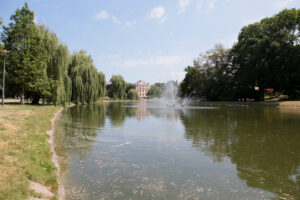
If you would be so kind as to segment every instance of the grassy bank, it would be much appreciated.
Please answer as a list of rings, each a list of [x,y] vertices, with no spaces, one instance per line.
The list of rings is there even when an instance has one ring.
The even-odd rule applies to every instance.
[[[0,199],[26,199],[30,197],[38,197],[40,195],[29,189],[29,181],[37,182],[46,186],[53,192],[56,193],[58,186],[56,176],[56,169],[51,160],[51,155],[47,132],[51,125],[51,119],[56,111],[62,107],[46,106],[20,105],[6,105],[3,107],[0,106]]]

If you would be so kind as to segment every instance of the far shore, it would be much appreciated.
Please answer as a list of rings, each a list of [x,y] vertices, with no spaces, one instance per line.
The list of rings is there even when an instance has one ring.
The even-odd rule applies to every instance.
[[[290,107],[300,107],[300,101],[260,101],[248,102],[228,101],[202,101],[198,99],[195,99],[190,101],[199,105],[210,106],[240,106],[244,105],[255,106],[271,106]],[[140,98],[140,100],[118,100],[108,99],[97,101],[100,102],[127,102],[146,101],[156,101],[160,99],[158,98]]]
[[[300,107],[300,101],[266,101],[248,102],[244,102],[226,101],[219,101],[221,102],[215,101],[199,101],[197,102],[201,105],[212,106],[217,106],[215,105],[222,106],[240,106],[244,105],[253,106],[272,106],[289,107]]]
[[[199,99],[194,99],[190,101],[199,105],[210,106],[239,106],[243,105],[258,106],[271,106],[296,107],[300,107],[300,100],[294,100],[296,101],[291,100],[281,101],[260,101],[248,102],[228,101],[202,101]],[[141,98],[138,100],[131,100],[111,99],[103,99],[96,101],[98,102],[102,102],[106,103],[111,102],[129,102],[148,101],[156,101],[160,99],[158,98]],[[18,99],[8,98],[4,100],[5,102],[11,104],[11,103],[16,104],[18,104],[20,100]],[[30,101],[26,102],[26,103],[30,104]],[[76,104],[72,104],[70,105],[74,105]]]

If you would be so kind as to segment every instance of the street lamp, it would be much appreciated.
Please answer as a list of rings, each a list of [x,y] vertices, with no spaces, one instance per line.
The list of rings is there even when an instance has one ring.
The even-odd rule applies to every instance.
[[[4,101],[5,91],[5,65],[7,54],[10,52],[6,50],[2,50],[2,54],[4,57],[3,73],[3,80],[2,95],[2,107],[4,105]]]

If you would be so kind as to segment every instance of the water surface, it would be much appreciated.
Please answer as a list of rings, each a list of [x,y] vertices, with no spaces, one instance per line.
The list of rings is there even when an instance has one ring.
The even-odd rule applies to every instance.
[[[294,108],[260,107],[211,107],[187,106],[183,108],[169,108],[155,103],[140,102],[136,103],[117,103],[93,104],[89,106],[78,106],[65,109],[56,123],[55,137],[56,148],[62,168],[62,174],[66,190],[67,199],[123,199],[228,199],[232,200],[287,199],[300,199],[300,109]]]

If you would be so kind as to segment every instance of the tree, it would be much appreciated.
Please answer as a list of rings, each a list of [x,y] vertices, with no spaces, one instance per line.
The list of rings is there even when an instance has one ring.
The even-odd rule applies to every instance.
[[[131,83],[126,83],[126,88],[125,91],[127,95],[131,89],[136,89],[136,85]]]
[[[225,49],[222,45],[216,45],[215,48],[208,51],[204,54],[201,54],[194,62],[194,66],[189,66],[185,69],[186,73],[184,80],[180,83],[180,90],[181,96],[187,96],[185,97],[196,96],[200,96],[205,97],[209,100],[227,100],[233,98],[232,93],[233,95],[232,87],[233,89],[233,73],[231,65],[230,56],[230,51]]]
[[[263,100],[264,89],[269,88],[274,88],[275,91],[279,91],[288,94],[290,98],[300,97],[300,68],[298,67],[300,64],[300,46],[299,41],[300,37],[299,33],[300,21],[300,10],[292,9],[288,10],[286,9],[272,17],[263,19],[259,22],[243,27],[238,37],[238,41],[234,46],[232,50],[233,66],[236,72],[235,77],[236,86],[238,91],[243,94],[254,93],[254,86],[260,87],[259,98]]]
[[[139,98],[138,93],[137,95],[136,89],[130,89],[127,94],[127,99],[132,100],[138,100]]]
[[[105,94],[106,82],[105,76],[104,73],[100,72],[98,72],[98,96],[101,98],[103,98]]]
[[[5,48],[11,52],[7,60],[7,71],[9,86],[14,86],[10,88],[20,95],[21,99],[20,103],[24,105],[24,98],[25,94],[29,97],[33,98],[33,103],[38,103],[39,98],[49,95],[49,83],[47,78],[46,63],[46,52],[43,46],[40,32],[34,23],[34,14],[28,7],[27,3],[25,3],[24,7],[16,10],[16,12],[10,18],[13,22],[3,28],[2,38]]]
[[[126,83],[122,76],[120,75],[113,75],[110,80],[110,84],[108,88],[108,94],[110,98],[117,99],[125,99],[126,97],[126,90],[125,92],[126,87]]]
[[[147,96],[152,97],[161,97],[162,93],[162,87],[164,86],[160,87],[156,84],[153,85],[151,85],[149,90],[147,94]]]
[[[42,24],[39,28],[42,35],[43,43],[45,49],[47,53],[47,74],[49,82],[50,90],[51,92],[47,98],[49,102],[53,102],[55,105],[60,104],[64,104],[69,103],[71,99],[72,85],[70,78],[68,76],[68,66],[70,61],[70,57],[68,49],[66,45],[60,43],[58,38],[54,32],[52,32],[43,25]]]
[[[93,64],[93,60],[92,60],[91,56],[87,56],[85,51],[81,50],[81,51],[72,55],[72,59],[69,67],[68,72],[72,82],[72,99],[76,104],[81,103],[83,104],[86,103],[88,104],[96,101],[100,97],[99,92],[101,90],[106,86],[101,84],[103,83],[103,80],[99,80],[99,77],[103,78],[103,76],[98,74],[96,69]]]

